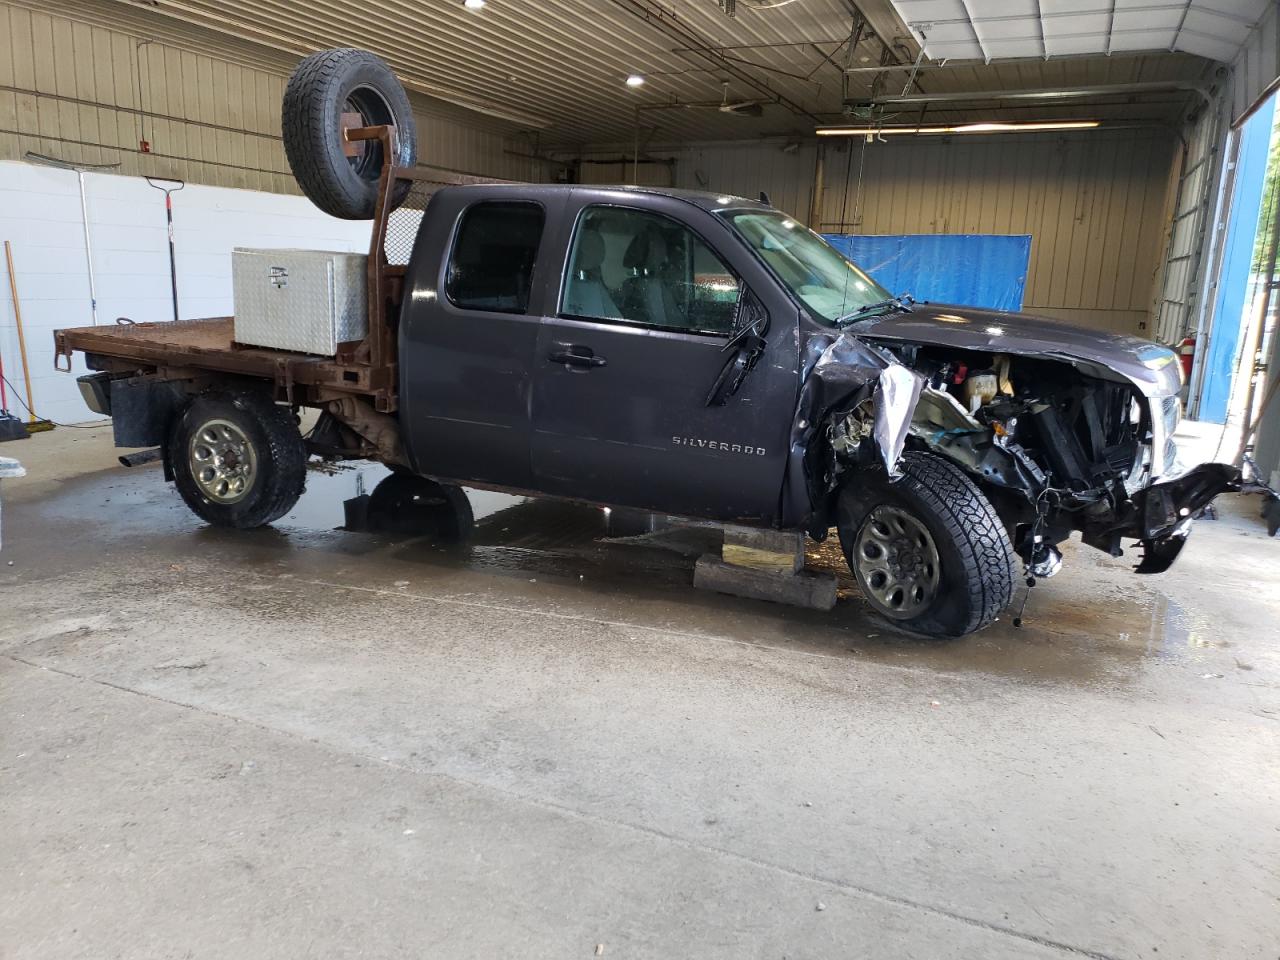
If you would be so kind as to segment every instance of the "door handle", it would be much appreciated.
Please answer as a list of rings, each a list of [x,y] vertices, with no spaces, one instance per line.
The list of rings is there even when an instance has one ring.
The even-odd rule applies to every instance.
[[[548,356],[548,360],[571,367],[588,368],[604,367],[608,363],[604,357],[596,356],[590,348],[582,345],[570,344],[557,344],[555,349]]]

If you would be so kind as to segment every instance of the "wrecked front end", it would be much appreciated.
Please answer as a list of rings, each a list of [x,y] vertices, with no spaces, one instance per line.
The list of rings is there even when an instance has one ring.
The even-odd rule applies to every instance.
[[[1119,557],[1124,539],[1137,541],[1143,549],[1137,572],[1158,573],[1168,569],[1184,545],[1194,517],[1220,493],[1240,488],[1240,472],[1225,464],[1204,464],[1183,472],[1171,437],[1181,416],[1177,372],[1168,368],[1165,348],[1129,338],[1097,337],[1091,347],[1065,352],[1064,344],[988,333],[969,342],[926,342],[894,335],[882,336],[873,326],[815,337],[793,434],[793,483],[803,481],[811,507],[810,534],[821,539],[831,525],[835,495],[871,472],[895,476],[903,451],[917,449],[944,456],[970,474],[994,505],[1018,554],[1036,576],[1051,576],[1061,565],[1060,543],[1077,530],[1085,543]]]

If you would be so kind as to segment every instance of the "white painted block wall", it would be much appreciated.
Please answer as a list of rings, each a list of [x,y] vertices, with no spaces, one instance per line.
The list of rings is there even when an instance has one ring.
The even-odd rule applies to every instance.
[[[82,422],[95,416],[83,405],[74,377],[85,372],[79,358],[72,374],[53,370],[53,329],[92,324],[77,175],[71,171],[23,163],[0,162],[0,239],[12,242],[37,414],[64,423]],[[231,251],[235,246],[366,252],[371,224],[331,218],[302,197],[226,188],[190,185],[173,195],[180,317],[185,319],[232,314]],[[87,172],[85,180],[100,324],[107,326],[123,315],[139,322],[172,320],[172,311],[164,195],[141,178]],[[7,379],[21,391],[23,387],[13,305],[4,268],[0,261],[0,350]],[[9,396],[9,410],[19,415],[21,405]]]

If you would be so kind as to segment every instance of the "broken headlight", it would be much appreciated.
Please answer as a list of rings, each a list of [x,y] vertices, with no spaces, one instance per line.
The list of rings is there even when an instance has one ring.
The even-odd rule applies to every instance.
[[[1180,398],[1175,395],[1152,400],[1152,443],[1153,477],[1163,477],[1176,470],[1177,448],[1173,436],[1182,418],[1182,407]]]

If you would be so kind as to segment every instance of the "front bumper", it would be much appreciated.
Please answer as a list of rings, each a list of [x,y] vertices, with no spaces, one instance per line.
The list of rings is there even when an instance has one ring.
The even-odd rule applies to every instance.
[[[1220,494],[1241,489],[1243,477],[1237,467],[1222,463],[1207,463],[1195,467],[1175,478],[1153,484],[1131,495],[1124,511],[1124,518],[1110,532],[1113,537],[1131,537],[1140,541],[1144,556],[1135,569],[1137,573],[1160,573],[1168,570],[1183,548],[1195,517]]]

